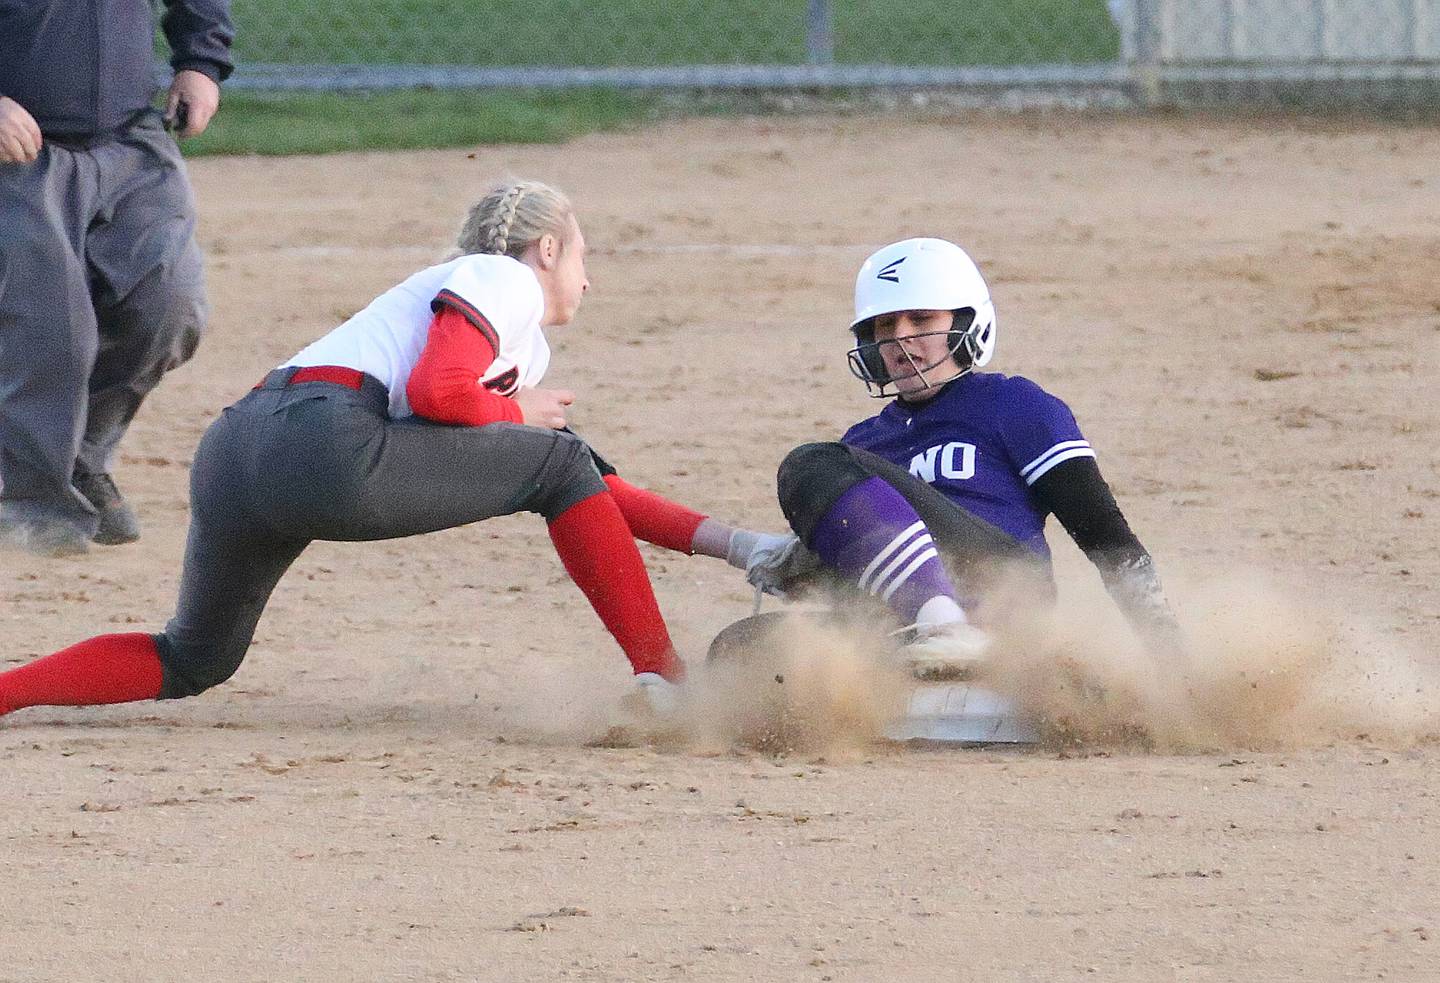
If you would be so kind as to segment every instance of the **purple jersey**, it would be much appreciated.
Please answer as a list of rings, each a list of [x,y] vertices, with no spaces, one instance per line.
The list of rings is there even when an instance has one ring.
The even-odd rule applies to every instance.
[[[868,450],[906,469],[946,495],[957,506],[994,525],[1048,560],[1049,550],[1043,534],[1047,511],[1037,501],[1030,486],[1057,464],[1077,457],[1095,457],[1066,404],[1024,377],[972,372],[945,386],[938,395],[925,403],[913,405],[895,399],[879,414],[855,425],[841,438],[844,444]]]

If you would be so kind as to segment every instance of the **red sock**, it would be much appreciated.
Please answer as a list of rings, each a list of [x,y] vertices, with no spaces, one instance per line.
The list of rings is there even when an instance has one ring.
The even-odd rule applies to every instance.
[[[549,524],[549,532],[566,571],[585,594],[602,621],[624,651],[635,673],[655,672],[675,682],[684,676],[684,667],[676,655],[633,535],[611,493],[602,492],[576,503]]]
[[[0,714],[31,706],[77,706],[121,703],[156,698],[160,693],[163,673],[154,638],[150,634],[128,633],[99,636],[0,674]]]

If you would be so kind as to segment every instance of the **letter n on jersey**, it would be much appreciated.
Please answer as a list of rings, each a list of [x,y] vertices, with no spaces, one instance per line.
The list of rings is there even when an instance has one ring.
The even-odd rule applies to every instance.
[[[974,477],[976,447],[972,444],[957,441],[931,447],[912,458],[909,467],[910,473],[928,483],[935,483],[937,477],[954,480],[964,480]]]

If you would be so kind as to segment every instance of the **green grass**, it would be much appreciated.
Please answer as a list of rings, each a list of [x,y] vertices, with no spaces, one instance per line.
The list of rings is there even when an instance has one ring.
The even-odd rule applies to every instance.
[[[233,0],[237,63],[408,64],[604,66],[804,63],[805,0],[278,0]],[[186,155],[322,153],[358,149],[406,149],[508,142],[552,142],[653,117],[661,101],[656,96],[601,90],[548,92],[404,91],[363,94],[255,92],[228,88],[222,110],[202,137],[184,142]],[[1101,0],[833,0],[836,61],[842,64],[949,65],[1002,65],[1107,61],[1118,57],[1118,36]]]
[[[568,92],[515,93],[502,91],[412,90],[372,93],[262,93],[235,91],[225,93],[221,109],[205,133],[182,143],[186,156],[229,154],[287,155],[355,150],[386,150],[561,141],[588,132],[616,128],[654,115],[656,102],[648,96],[593,89]]]
[[[797,64],[805,61],[804,31],[806,0],[306,0],[232,0],[238,34],[234,52],[240,62],[595,66],[713,64]],[[833,0],[836,60],[843,64],[966,65],[1094,62],[1116,59],[1120,40],[1101,0]]]

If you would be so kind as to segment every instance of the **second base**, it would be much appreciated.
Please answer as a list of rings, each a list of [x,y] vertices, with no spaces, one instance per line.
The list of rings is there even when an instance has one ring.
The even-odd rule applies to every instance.
[[[968,683],[920,685],[910,696],[906,714],[885,727],[884,734],[889,740],[918,740],[967,744],[1033,744],[1039,739],[1036,730],[1021,714],[1012,701],[990,690]]]

